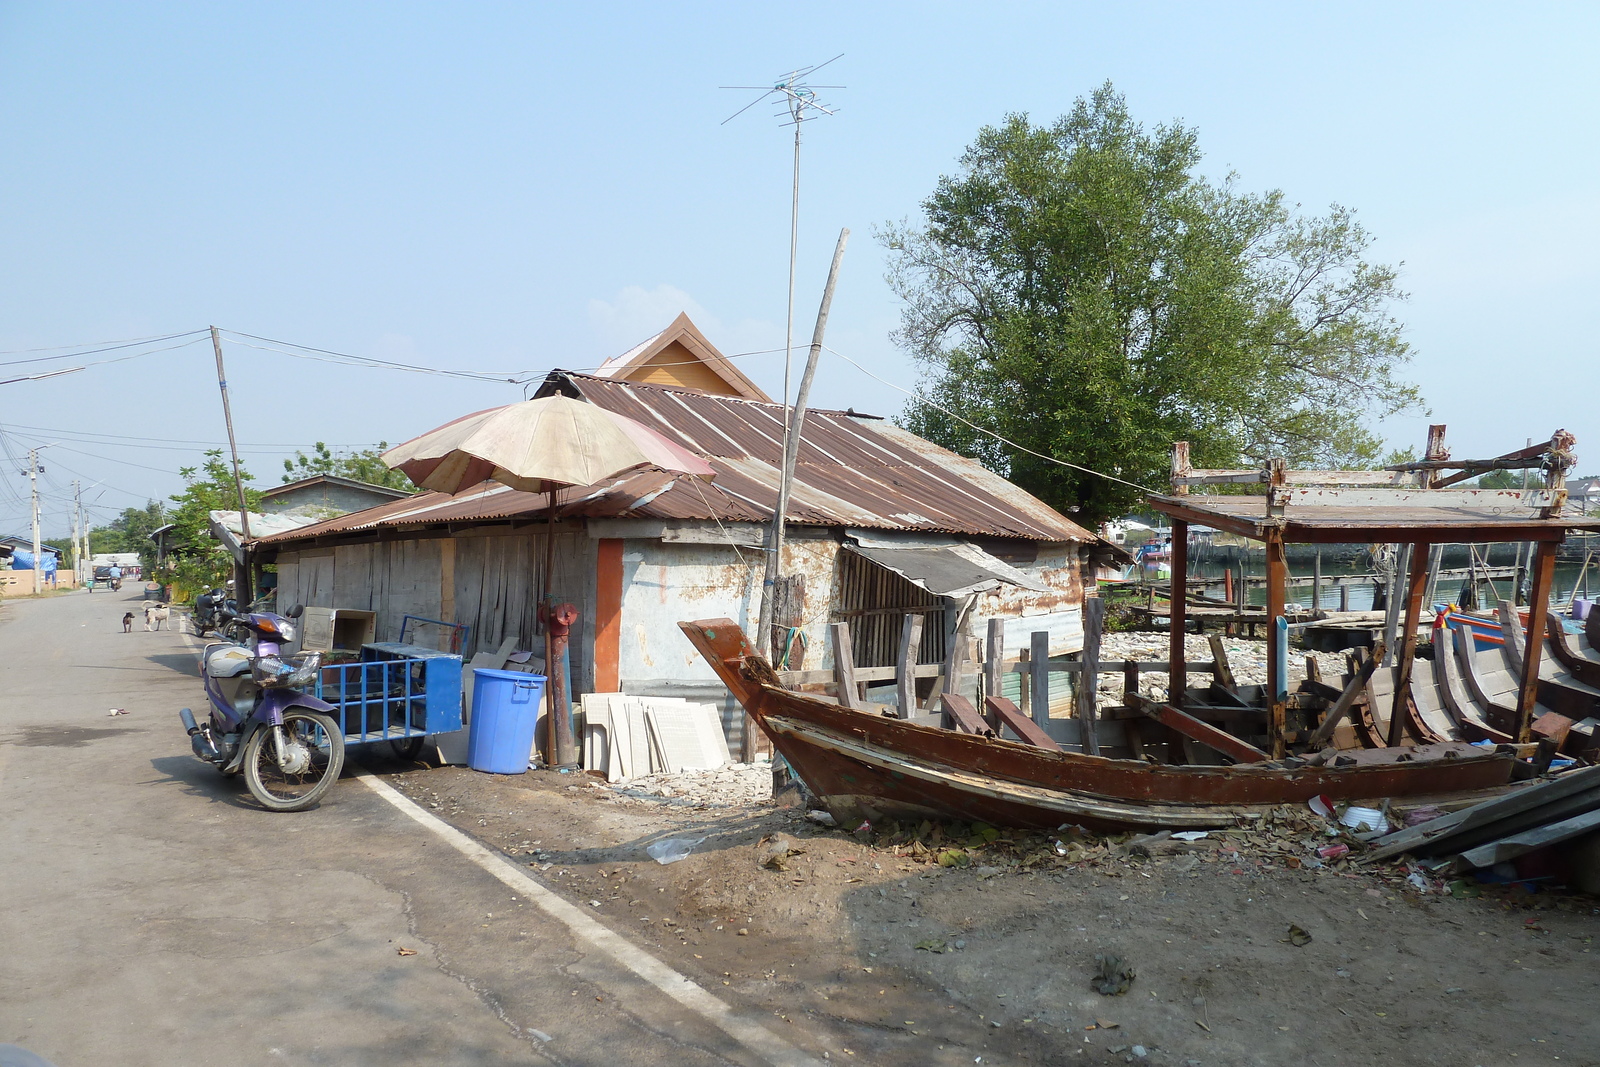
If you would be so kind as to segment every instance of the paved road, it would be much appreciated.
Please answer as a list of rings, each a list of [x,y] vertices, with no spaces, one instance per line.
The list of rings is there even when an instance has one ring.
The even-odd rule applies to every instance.
[[[175,709],[203,703],[190,640],[180,633],[121,632],[121,614],[139,608],[135,593],[83,593],[0,605],[0,988],[0,1041],[21,1045],[64,1067],[284,1064],[384,1065],[805,1063],[810,1057],[739,1038],[761,1022],[717,1011],[722,1004],[629,956],[630,946],[553,919],[535,886],[519,893],[349,773],[316,811],[276,816],[253,806],[240,780],[223,778],[190,755]]]

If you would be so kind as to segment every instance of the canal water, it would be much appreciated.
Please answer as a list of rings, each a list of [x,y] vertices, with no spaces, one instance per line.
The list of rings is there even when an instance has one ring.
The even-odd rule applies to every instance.
[[[1320,608],[1335,610],[1340,608],[1340,578],[1350,579],[1349,609],[1353,611],[1372,610],[1375,591],[1366,568],[1328,565],[1324,563]],[[1563,606],[1573,596],[1575,582],[1580,596],[1587,592],[1600,600],[1600,565],[1590,563],[1585,590],[1580,575],[1582,564],[1568,563],[1556,566],[1552,601]],[[1264,561],[1250,560],[1230,568],[1214,563],[1190,563],[1190,577],[1222,580],[1229,568],[1237,575],[1239,566],[1243,565],[1247,578],[1265,578]],[[1435,600],[1440,603],[1457,601],[1464,579],[1440,579],[1435,592]],[[1313,608],[1311,586],[1290,586],[1288,593],[1289,604]],[[1266,591],[1264,583],[1248,589],[1249,602],[1254,605],[1266,605]],[[1510,598],[1512,579],[1503,577],[1492,582],[1500,598]],[[1290,563],[1289,570],[1292,577],[1309,579],[1313,573],[1310,566]],[[1156,580],[1157,564],[1146,564],[1144,573],[1147,578]],[[1481,586],[1480,604],[1493,601],[1487,590]]]

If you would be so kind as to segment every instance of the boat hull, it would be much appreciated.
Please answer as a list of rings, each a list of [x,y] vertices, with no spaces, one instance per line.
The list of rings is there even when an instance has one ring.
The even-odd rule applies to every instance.
[[[841,821],[939,817],[1045,830],[1073,823],[1099,830],[1220,827],[1284,803],[1300,803],[1320,795],[1338,802],[1472,794],[1507,784],[1514,757],[1461,744],[1350,752],[1347,767],[1272,762],[1232,766],[1172,766],[1043,749],[1012,741],[951,731],[849,709],[823,697],[785,690],[731,620],[701,620],[681,627],[795,771]]]

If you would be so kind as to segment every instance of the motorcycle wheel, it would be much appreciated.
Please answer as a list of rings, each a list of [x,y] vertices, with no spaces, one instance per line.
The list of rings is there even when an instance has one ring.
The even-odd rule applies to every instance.
[[[344,761],[344,739],[333,719],[325,715],[300,708],[291,708],[282,715],[286,761],[280,764],[270,728],[258,729],[248,741],[243,761],[243,770],[247,786],[256,800],[269,810],[279,812],[299,811],[315,805],[340,777]]]
[[[249,630],[243,623],[236,621],[230,621],[222,626],[218,631],[218,635],[223,639],[236,644],[249,645],[251,635]]]

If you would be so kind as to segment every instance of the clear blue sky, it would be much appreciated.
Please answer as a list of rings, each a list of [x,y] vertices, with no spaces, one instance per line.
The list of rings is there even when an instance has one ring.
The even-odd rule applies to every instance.
[[[797,335],[807,338],[835,233],[846,224],[854,233],[830,327],[830,343],[895,383],[914,385],[917,370],[887,339],[899,316],[873,228],[911,214],[982,126],[1017,110],[1048,120],[1109,78],[1148,124],[1178,119],[1198,128],[1210,174],[1236,171],[1244,189],[1278,188],[1313,212],[1335,201],[1357,207],[1381,261],[1403,262],[1411,371],[1459,456],[1500,452],[1564,425],[1578,434],[1582,471],[1600,470],[1600,369],[1591,328],[1600,236],[1596,45],[1600,10],[1586,5],[853,5],[127,4],[0,4],[0,351],[166,334],[215,325],[301,344],[440,367],[507,370],[592,367],[688,311],[726,353],[782,346],[787,252],[789,133],[762,107],[720,126],[750,96],[718,85],[766,83],[789,68],[845,53],[826,73],[841,113],[810,127],[804,154]],[[81,477],[100,519],[180,488],[174,469],[225,438],[208,343],[52,379],[0,386],[0,429],[12,451],[45,442],[47,532],[65,532],[65,486]],[[470,410],[521,398],[514,387],[298,360],[228,343],[238,433],[258,481],[277,482],[282,454],[296,445],[395,442]],[[813,401],[893,415],[903,397],[828,356]],[[0,531],[24,529],[26,479],[0,470]],[[740,360],[771,393],[780,389],[781,355]],[[1395,445],[1422,443],[1425,417],[1383,427]]]

